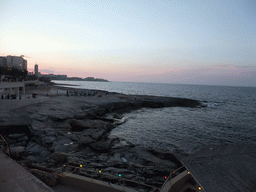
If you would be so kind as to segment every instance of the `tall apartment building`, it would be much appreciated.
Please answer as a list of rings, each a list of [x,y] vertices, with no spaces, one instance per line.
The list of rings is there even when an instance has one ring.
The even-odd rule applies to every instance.
[[[38,76],[38,65],[36,63],[34,67],[34,72],[36,76],[37,78]]]
[[[19,69],[22,69],[27,70],[27,60],[23,59],[23,57],[21,56],[17,57],[19,56],[12,56],[8,55],[7,57],[0,57],[0,64],[2,60],[3,64],[3,66],[12,67]]]
[[[6,62],[7,58],[6,57],[2,57],[1,55],[0,60],[0,66],[2,67],[6,67]]]

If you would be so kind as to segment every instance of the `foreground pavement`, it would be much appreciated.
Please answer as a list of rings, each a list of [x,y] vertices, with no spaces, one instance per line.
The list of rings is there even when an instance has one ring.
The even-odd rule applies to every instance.
[[[44,192],[53,192],[53,190],[26,170],[25,169],[10,158],[1,151],[0,152],[0,191],[3,192],[7,192],[5,191],[12,192],[12,191],[19,192],[37,191]]]

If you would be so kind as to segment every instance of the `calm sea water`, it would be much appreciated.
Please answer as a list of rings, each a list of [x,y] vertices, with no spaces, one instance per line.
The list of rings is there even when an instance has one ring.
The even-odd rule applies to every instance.
[[[253,143],[256,144],[256,87],[240,87],[193,85],[162,84],[156,83],[135,83],[113,82],[97,82],[75,81],[54,81],[57,83],[76,84],[78,88],[92,89],[129,94],[144,95],[149,95],[178,97],[196,99],[204,103],[208,106],[204,108],[184,108],[178,107],[168,108],[152,109],[144,108],[124,115],[124,118],[127,118],[127,122],[119,126],[111,132],[111,136],[117,136],[125,139],[137,145],[141,145],[145,147],[152,147],[176,151],[182,151],[186,153],[191,153],[209,144]]]

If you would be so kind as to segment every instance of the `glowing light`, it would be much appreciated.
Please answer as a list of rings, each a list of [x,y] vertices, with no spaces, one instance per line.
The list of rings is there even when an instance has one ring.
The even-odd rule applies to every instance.
[[[119,174],[119,177],[121,177],[121,174]]]
[[[99,173],[101,173],[101,170],[99,170]]]
[[[200,190],[203,188],[199,187],[197,188]]]
[[[79,166],[82,168],[82,165]]]
[[[66,165],[63,165],[64,168]]]
[[[190,172],[187,173],[190,174]]]
[[[166,179],[167,179],[167,176],[163,177]]]

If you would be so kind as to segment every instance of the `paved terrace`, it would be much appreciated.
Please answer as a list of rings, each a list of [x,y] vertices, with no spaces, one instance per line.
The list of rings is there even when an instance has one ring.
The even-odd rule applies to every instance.
[[[7,192],[24,192],[31,191],[50,192],[54,192],[53,190],[26,170],[10,158],[1,151],[0,152],[0,191]]]
[[[195,153],[190,155],[182,160],[182,162],[190,173],[197,181],[202,187],[205,191],[210,192],[221,192],[234,191],[249,192],[256,191],[256,145],[250,144],[245,145],[229,145],[209,146]]]

